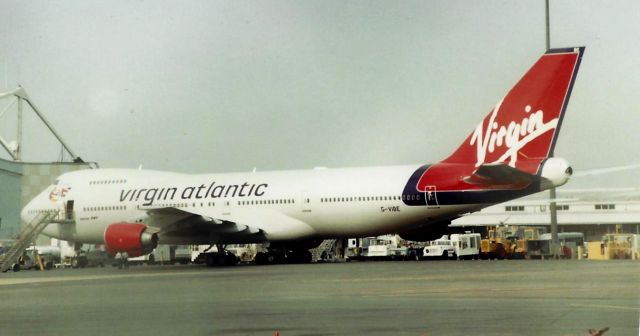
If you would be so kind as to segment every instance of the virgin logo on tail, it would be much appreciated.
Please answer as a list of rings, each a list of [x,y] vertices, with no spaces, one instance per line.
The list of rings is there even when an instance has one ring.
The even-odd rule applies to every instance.
[[[440,163],[467,164],[472,171],[483,164],[502,162],[512,167],[520,169],[532,174],[537,173],[538,167],[530,162],[539,162],[552,155],[555,143],[581,56],[582,48],[549,50],[536,62],[485,117],[454,152]]]
[[[529,115],[523,118],[520,122],[511,121],[507,126],[503,125],[499,125],[496,119],[502,105],[503,100],[501,100],[492,111],[485,129],[484,121],[480,123],[473,132],[469,143],[472,147],[476,143],[476,156],[477,160],[474,166],[478,167],[484,163],[488,153],[500,152],[504,150],[504,154],[495,161],[498,162],[506,162],[507,158],[510,166],[515,167],[518,157],[518,151],[530,142],[546,132],[550,130],[555,129],[558,123],[558,118],[554,118],[544,123],[544,110],[538,110],[532,113],[532,108],[529,104],[524,107],[524,112]]]
[[[480,176],[475,180],[470,178],[484,164],[503,163],[523,173],[534,175],[541,173],[541,169],[548,158],[553,156],[553,151],[565,112],[584,48],[550,49],[535,63],[482,120],[455,151],[447,158],[437,163],[420,167],[412,175],[406,185],[403,194],[410,204],[416,198],[415,205],[433,205],[424,199],[433,194],[433,201],[438,204],[456,203],[461,200],[447,199],[442,192],[451,192],[477,190],[490,190],[494,188],[525,188],[519,184],[509,184],[504,181],[514,181],[505,177],[501,180],[499,174],[505,174],[505,170],[489,170],[497,176],[484,176],[486,181],[503,181],[498,183],[476,183]],[[470,202],[478,201],[466,199]]]

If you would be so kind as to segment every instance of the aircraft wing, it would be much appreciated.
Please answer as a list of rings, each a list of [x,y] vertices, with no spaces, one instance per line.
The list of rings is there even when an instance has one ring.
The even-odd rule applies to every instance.
[[[470,184],[485,186],[492,188],[499,188],[518,189],[526,187],[532,183],[539,180],[540,178],[536,176],[520,170],[501,162],[502,163],[482,164],[476,169],[471,176],[465,177],[464,181]]]
[[[296,239],[314,234],[313,229],[305,223],[282,213],[271,209],[255,209],[249,210],[235,209],[222,211],[217,209],[207,208],[193,208],[183,209],[172,207],[151,207],[140,207],[147,212],[148,216],[147,224],[160,229],[161,240],[183,240],[196,241],[201,240],[203,244],[218,241],[257,242]]]

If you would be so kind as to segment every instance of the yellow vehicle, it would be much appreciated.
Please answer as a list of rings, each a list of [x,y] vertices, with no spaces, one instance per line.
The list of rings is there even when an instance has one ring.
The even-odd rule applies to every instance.
[[[507,254],[507,250],[510,249],[512,244],[510,240],[508,240],[506,234],[508,230],[506,226],[500,226],[496,227],[487,227],[487,234],[486,238],[481,240],[480,247],[480,257],[483,259],[504,259]]]
[[[484,259],[513,259],[524,258],[527,253],[527,240],[539,239],[540,235],[547,230],[541,227],[519,226],[497,226],[497,227],[487,227],[487,238],[481,240],[480,256]]]
[[[637,256],[638,247],[640,240],[636,234],[618,233],[611,233],[603,236],[602,244],[605,248],[606,254],[606,259],[632,259]]]
[[[541,235],[545,233],[546,229],[542,227],[535,227],[521,227],[518,237],[519,237],[516,243],[517,245],[514,252],[515,253],[522,257],[525,257],[528,251],[528,247],[527,241],[540,239]]]

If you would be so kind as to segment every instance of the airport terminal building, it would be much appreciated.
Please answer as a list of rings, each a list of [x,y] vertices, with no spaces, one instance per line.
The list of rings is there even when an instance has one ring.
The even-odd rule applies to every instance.
[[[583,232],[587,241],[599,241],[605,233],[633,233],[640,234],[640,193],[631,189],[618,192],[608,192],[606,197],[600,196],[596,193],[586,194],[565,194],[557,203],[558,232]],[[548,194],[542,193],[532,197],[515,200],[486,208],[479,212],[464,216],[454,221],[451,226],[477,231],[488,226],[504,225],[535,226],[550,227],[551,219],[548,200],[540,197]]]

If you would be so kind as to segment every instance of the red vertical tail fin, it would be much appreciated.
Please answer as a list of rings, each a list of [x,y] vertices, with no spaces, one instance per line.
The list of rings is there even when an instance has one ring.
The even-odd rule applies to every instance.
[[[457,150],[441,163],[473,164],[477,167],[486,163],[503,163],[535,175],[539,165],[531,164],[533,160],[539,162],[553,155],[553,151],[584,49],[583,47],[550,50],[542,56],[472,132]]]
[[[403,195],[406,205],[432,205],[472,203],[494,203],[564,184],[571,174],[571,169],[566,160],[551,157],[585,47],[549,50],[537,61],[449,157],[435,164],[421,166],[407,182]],[[491,194],[484,191],[499,190],[506,191]],[[479,191],[472,194],[466,191]]]

